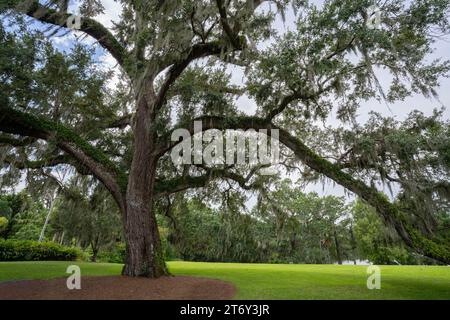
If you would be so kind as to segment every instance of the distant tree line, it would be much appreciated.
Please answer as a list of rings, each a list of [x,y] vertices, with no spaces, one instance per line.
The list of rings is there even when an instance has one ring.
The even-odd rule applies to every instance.
[[[374,209],[358,199],[348,205],[343,197],[329,196],[321,197],[315,193],[304,194],[287,179],[278,183],[276,191],[269,191],[257,199],[256,204],[250,211],[246,209],[244,196],[231,190],[222,195],[220,202],[213,204],[199,194],[194,195],[180,194],[157,207],[161,236],[166,258],[171,260],[267,263],[310,263],[317,264],[340,263],[355,263],[359,260],[366,260],[378,264],[432,264],[437,262],[418,255],[405,247],[393,228],[384,225]],[[38,240],[43,232],[43,240],[65,245],[76,246],[83,250],[85,258],[92,261],[123,262],[125,255],[125,246],[120,221],[120,216],[111,198],[99,184],[91,185],[87,179],[73,179],[64,190],[59,192],[49,216],[48,225],[44,226],[51,204],[38,199],[25,189],[20,193],[0,195],[0,237],[5,239]],[[449,227],[443,213],[440,225]]]

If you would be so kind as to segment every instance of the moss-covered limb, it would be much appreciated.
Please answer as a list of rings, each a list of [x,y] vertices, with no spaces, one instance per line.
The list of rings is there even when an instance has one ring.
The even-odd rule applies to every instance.
[[[46,119],[8,107],[0,106],[0,131],[7,133],[16,134],[50,141],[54,141],[57,146],[71,156],[83,166],[89,169],[111,192],[118,204],[123,206],[123,194],[126,189],[127,179],[126,173],[122,171],[102,152],[83,139],[73,131],[60,124],[54,123]]]
[[[101,164],[110,170],[117,173],[118,169],[113,162],[111,162],[105,154],[80,137],[79,135],[72,130],[59,123],[55,123],[46,119],[8,107],[0,107],[2,114],[0,117],[0,129],[5,132],[12,131],[11,133],[49,140],[53,138],[57,142],[61,142],[63,141],[73,143],[88,156]]]
[[[5,157],[3,161],[8,164],[12,165],[16,168],[21,170],[24,169],[38,169],[46,167],[53,167],[60,164],[68,164],[71,159],[68,155],[59,155],[51,157],[45,159],[37,160],[22,160],[14,158],[9,156]]]
[[[164,180],[156,180],[154,192],[155,190],[156,195],[176,193],[192,188],[201,188],[205,186],[209,180],[210,182],[210,177],[202,175],[203,176],[193,177],[189,176],[170,179]]]
[[[74,14],[59,12],[55,10],[47,8],[36,0],[27,1],[21,0],[5,0],[0,6],[0,12],[7,10],[13,10],[27,15],[42,22],[54,25],[60,27],[67,27],[67,20]],[[112,55],[116,60],[126,71],[130,71],[129,62],[129,55],[126,50],[111,33],[111,32],[100,23],[90,18],[82,18],[81,21],[80,31],[82,31],[96,39],[100,45]]]
[[[156,98],[155,105],[155,110],[160,109],[163,105],[166,98],[166,95],[169,90],[171,86],[182,73],[189,65],[193,61],[205,57],[213,55],[218,55],[227,48],[224,43],[217,41],[212,42],[194,44],[189,50],[186,54],[177,60],[171,58],[167,61],[163,61],[160,66],[160,71],[164,70],[167,67],[171,66],[169,70],[168,69],[168,74],[161,86]]]
[[[428,238],[423,236],[417,229],[409,225],[407,225],[408,232],[412,240],[414,248],[420,253],[424,255],[445,263],[448,264],[450,263],[450,251],[448,243],[439,243]]]
[[[445,263],[450,263],[450,248],[446,245],[432,239],[426,237],[409,222],[405,214],[396,205],[389,202],[386,196],[374,188],[368,186],[362,181],[358,180],[341,170],[339,166],[319,156],[298,139],[289,134],[287,131],[280,130],[280,141],[292,150],[299,159],[311,168],[320,173],[328,177],[349,190],[353,192],[375,208],[387,224],[392,225],[405,243],[407,245],[419,253]]]
[[[348,173],[344,172],[340,166],[329,161],[321,157],[304,144],[301,140],[292,135],[287,131],[280,128],[272,124],[269,120],[261,118],[244,116],[242,117],[228,118],[208,116],[196,119],[196,121],[202,121],[202,130],[214,129],[262,129],[279,129],[279,141],[295,153],[296,157],[312,169],[326,176],[354,193],[374,207],[384,220],[386,224],[393,226],[406,244],[417,252],[445,263],[450,263],[450,249],[447,245],[426,237],[419,231],[415,227],[411,225],[406,216],[396,205],[391,203],[386,196],[374,188],[367,186],[363,181],[356,179]],[[165,152],[174,146],[178,142],[170,142],[170,135],[167,143],[162,145],[162,152]],[[186,128],[193,134],[193,123],[189,124],[180,124],[174,128]]]
[[[201,188],[206,186],[211,181],[217,179],[228,179],[238,183],[240,187],[246,190],[252,190],[260,188],[262,186],[258,181],[251,184],[247,184],[259,167],[255,167],[248,176],[245,177],[236,173],[231,172],[225,169],[211,168],[205,168],[206,172],[204,175],[192,177],[193,176],[187,176],[164,180],[157,180],[155,184],[155,192],[157,196],[164,194],[170,194],[180,192],[188,189]]]
[[[127,114],[127,115],[121,117],[101,127],[107,129],[111,129],[115,128],[122,129],[126,128],[127,126],[131,126],[132,119],[132,115],[131,114]]]
[[[231,43],[235,48],[239,48],[241,45],[239,37],[239,30],[235,30],[230,26],[225,5],[222,0],[216,0],[217,7],[220,15],[220,22],[225,33],[228,37]]]
[[[29,137],[21,138],[20,139],[14,138],[8,135],[0,135],[0,144],[2,144],[14,147],[20,147],[29,145],[36,141],[36,139],[34,138]]]

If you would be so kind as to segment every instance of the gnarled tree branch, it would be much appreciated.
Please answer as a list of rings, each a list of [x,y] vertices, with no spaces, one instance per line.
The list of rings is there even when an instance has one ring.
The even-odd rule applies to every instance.
[[[36,0],[30,0],[26,1],[22,0],[8,0],[0,6],[0,12],[7,10],[12,10],[19,13],[23,13],[30,17],[39,21],[45,23],[60,27],[67,27],[67,20],[74,15],[64,12],[59,12],[53,9],[48,8],[40,3]],[[122,66],[125,71],[129,69],[126,64],[127,56],[128,54],[126,50],[111,33],[111,32],[100,23],[90,18],[85,18],[81,17],[81,25],[79,30],[89,35],[98,41],[99,44],[114,57],[117,62]]]
[[[157,180],[155,189],[158,195],[171,194],[183,191],[190,189],[206,187],[210,181],[218,179],[226,179],[231,180],[239,184],[240,187],[245,190],[252,190],[259,189],[263,186],[257,181],[249,185],[248,183],[253,175],[260,169],[266,166],[257,166],[251,169],[247,176],[243,176],[237,173],[232,172],[225,168],[211,168],[200,166],[207,172],[199,176],[192,176],[188,175],[162,181],[163,180]]]
[[[21,138],[15,138],[9,135],[0,135],[0,144],[8,145],[14,147],[21,147],[29,145],[36,141],[36,139],[31,137]]]
[[[319,173],[329,178],[357,195],[375,208],[382,217],[386,223],[392,225],[405,243],[405,244],[424,255],[446,263],[450,263],[450,251],[446,246],[428,238],[423,235],[407,220],[406,215],[402,212],[398,206],[392,203],[381,193],[373,187],[368,186],[362,181],[343,171],[340,165],[331,162],[318,155],[300,140],[285,130],[271,123],[270,120],[256,117],[246,117],[226,118],[215,116],[206,116],[194,120],[202,122],[202,130],[215,129],[225,130],[230,129],[234,130],[239,129],[247,130],[248,129],[266,129],[269,134],[272,129],[279,129],[279,141],[292,150],[297,158],[309,167]],[[167,147],[162,149],[167,151],[180,142],[173,142],[165,146]],[[187,128],[192,134],[194,131],[194,126],[192,122]]]
[[[28,169],[38,169],[46,167],[53,167],[62,164],[66,164],[70,161],[70,157],[66,155],[58,155],[47,159],[39,160],[23,160],[8,156],[3,159],[3,162],[13,166],[19,170]]]
[[[48,141],[54,141],[59,148],[74,158],[83,166],[89,169],[105,186],[111,192],[119,207],[124,205],[123,193],[126,183],[126,176],[100,151],[84,140],[73,131],[63,126],[27,113],[8,107],[0,106],[0,131],[8,133],[31,137]]]
[[[178,61],[174,61],[170,68],[169,67],[168,73],[157,95],[155,105],[155,111],[161,108],[165,101],[167,91],[168,91],[171,86],[181,74],[189,65],[193,61],[203,57],[220,54],[224,50],[224,46],[217,42],[212,42],[208,43],[202,43],[193,45],[189,50],[183,59],[181,59]]]

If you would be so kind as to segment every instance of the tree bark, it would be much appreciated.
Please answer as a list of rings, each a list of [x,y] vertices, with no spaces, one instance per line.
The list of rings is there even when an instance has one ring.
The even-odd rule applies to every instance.
[[[159,233],[155,214],[152,203],[153,201],[151,194],[144,194],[140,192],[135,188],[128,188],[127,199],[127,212],[125,230],[125,234],[127,245],[125,265],[121,274],[128,276],[138,276],[156,278],[168,274],[161,245]],[[152,178],[154,181],[154,174]]]
[[[91,262],[95,262],[97,261],[98,249],[95,245],[91,243],[92,252],[91,261]]]
[[[134,140],[133,159],[129,176],[126,197],[125,234],[127,245],[127,253],[126,262],[122,272],[125,276],[140,276],[154,278],[168,274],[161,245],[155,213],[153,206],[153,200],[157,161],[155,149],[155,136],[153,127],[154,121],[153,106],[154,96],[151,90],[147,90],[146,95],[142,94],[137,101],[137,108],[134,126]]]
[[[357,254],[357,250],[356,241],[353,231],[353,227],[351,224],[350,228],[350,232],[351,242],[352,250],[354,265],[358,264],[357,263],[356,258]]]
[[[342,259],[340,243],[339,242],[337,232],[335,228],[334,230],[334,237],[336,249],[336,253],[339,266],[340,265],[342,265]]]

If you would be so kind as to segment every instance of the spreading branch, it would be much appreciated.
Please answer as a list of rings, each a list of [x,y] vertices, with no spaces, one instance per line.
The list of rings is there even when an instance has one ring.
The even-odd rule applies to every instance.
[[[171,86],[181,74],[189,65],[193,61],[205,57],[213,55],[217,55],[224,51],[224,46],[217,42],[211,42],[209,43],[202,43],[193,45],[184,56],[186,56],[178,61],[174,61],[170,68],[169,67],[168,73],[157,95],[155,106],[156,111],[161,108],[165,101],[167,93]]]
[[[123,193],[126,183],[126,176],[103,153],[83,139],[76,133],[60,124],[57,124],[47,120],[9,107],[0,106],[0,131],[7,133],[51,141],[55,143],[58,148],[74,158],[83,166],[89,169],[105,186],[112,194],[119,206],[124,206]]]
[[[2,10],[9,9],[19,13],[23,13],[32,18],[44,23],[60,27],[67,28],[67,20],[74,15],[70,13],[62,12],[49,8],[41,4],[36,0],[27,1],[19,0],[7,0],[5,4],[0,5],[0,13]],[[127,56],[128,54],[126,50],[118,41],[107,28],[92,18],[82,17],[79,31],[82,31],[97,40],[100,45],[114,57],[118,64],[122,66],[125,71],[129,71],[126,65]]]
[[[21,147],[29,145],[36,141],[36,139],[31,137],[21,138],[16,138],[12,137],[9,135],[0,135],[0,144],[7,145],[14,147]]]
[[[223,29],[231,42],[235,48],[239,48],[240,47],[240,43],[239,39],[238,34],[235,33],[230,25],[228,20],[226,8],[224,2],[221,0],[216,0],[216,2],[220,16],[220,21]]]
[[[374,187],[369,186],[364,182],[343,171],[339,164],[331,162],[317,154],[299,139],[291,134],[286,130],[280,128],[272,123],[267,119],[256,117],[247,117],[227,118],[216,116],[207,116],[195,119],[195,121],[202,121],[202,130],[214,129],[225,130],[229,129],[234,130],[241,129],[246,130],[251,128],[257,130],[262,129],[266,129],[269,134],[272,129],[278,130],[279,134],[279,141],[294,152],[295,156],[306,165],[317,172],[329,178],[360,197],[377,210],[387,224],[393,226],[399,235],[407,245],[422,254],[446,263],[450,262],[450,250],[444,246],[434,241],[423,236],[407,219],[406,215],[400,210],[398,206],[392,203]],[[166,150],[170,150],[175,145],[180,142],[174,142],[167,146]],[[193,132],[193,122],[189,127],[192,134]]]
[[[123,129],[131,125],[133,115],[129,114],[127,114],[109,123],[104,126],[105,129]]]
[[[258,181],[251,184],[247,184],[251,178],[263,166],[257,166],[250,171],[250,172],[247,176],[243,176],[237,173],[232,172],[225,168],[211,168],[203,167],[205,173],[199,176],[192,176],[188,175],[166,180],[157,180],[156,183],[155,190],[158,195],[171,194],[176,193],[190,189],[201,188],[206,187],[210,181],[221,179],[226,179],[231,180],[239,184],[239,186],[245,190],[253,190],[261,188],[261,185]]]
[[[3,160],[4,163],[11,165],[20,170],[27,169],[39,169],[47,167],[53,167],[62,164],[66,164],[70,162],[70,158],[66,155],[58,155],[47,159],[39,160],[22,160],[9,156],[5,157]]]

